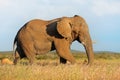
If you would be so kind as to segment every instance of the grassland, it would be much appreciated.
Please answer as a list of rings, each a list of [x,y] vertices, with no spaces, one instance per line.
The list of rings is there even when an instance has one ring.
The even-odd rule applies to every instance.
[[[69,62],[65,65],[59,64],[59,57],[55,54],[57,53],[53,52],[48,54],[43,55],[39,55],[36,57],[37,59],[35,64],[34,65],[30,65],[28,64],[28,60],[26,59],[21,60],[18,64],[19,65],[1,65],[0,63],[0,80],[120,80],[120,55],[119,53],[101,52],[97,52],[95,55],[95,60],[93,64],[89,66],[84,64],[84,60],[87,60],[86,56],[87,55],[82,52],[73,52],[73,54],[76,59],[77,64],[71,65]],[[12,60],[12,52],[7,52],[3,54],[0,54],[0,59],[6,57]]]

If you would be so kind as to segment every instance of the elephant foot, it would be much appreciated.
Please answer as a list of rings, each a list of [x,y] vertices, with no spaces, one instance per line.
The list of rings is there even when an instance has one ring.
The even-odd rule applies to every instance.
[[[67,60],[61,57],[60,58],[60,63],[65,64],[66,64]]]
[[[20,58],[18,57],[16,57],[13,62],[13,63],[15,66]]]

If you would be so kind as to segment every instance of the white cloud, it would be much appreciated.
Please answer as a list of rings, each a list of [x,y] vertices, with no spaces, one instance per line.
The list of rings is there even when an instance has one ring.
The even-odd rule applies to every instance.
[[[9,10],[12,6],[14,9],[14,5],[16,5],[17,0],[0,0],[0,9],[5,9],[9,8]]]
[[[0,0],[0,6],[5,6],[9,3],[8,2],[7,0]]]
[[[99,16],[108,15],[113,15],[120,14],[120,8],[119,10],[120,6],[120,1],[116,1],[102,0],[94,0],[92,4],[91,10],[92,8],[93,13]]]
[[[55,0],[57,1],[53,0],[55,1],[50,0],[52,1],[48,0],[32,0],[34,1],[30,0],[0,0],[0,9],[2,13],[2,9],[4,12],[4,9],[8,9],[9,10],[10,8],[11,12],[16,12],[17,14],[26,14],[23,12],[30,12],[30,10],[36,11],[38,12],[40,11],[41,13],[45,13],[49,14],[48,11],[51,11],[55,13],[59,12],[63,12],[66,13],[68,9],[68,12],[72,11],[70,12],[73,13],[71,12],[76,13],[74,12],[78,10],[79,12],[80,13],[86,13],[88,11],[92,11],[92,14],[94,14],[98,16],[109,15],[113,15],[120,14],[120,1],[118,0],[90,0],[92,1],[86,0],[64,0],[66,1],[62,0]],[[22,12],[21,13],[17,13],[18,12]],[[52,10],[54,9],[57,11]]]

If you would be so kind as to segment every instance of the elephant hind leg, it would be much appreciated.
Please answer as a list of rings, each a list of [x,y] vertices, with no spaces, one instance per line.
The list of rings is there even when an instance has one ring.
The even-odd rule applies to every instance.
[[[23,49],[25,54],[28,59],[30,64],[33,64],[35,59],[35,55],[34,51],[32,47],[30,49],[29,46],[26,46],[28,47]]]
[[[15,51],[14,57],[14,61],[13,62],[15,66],[20,58],[20,56],[18,52],[18,51]]]
[[[25,49],[26,56],[28,59],[30,64],[32,65],[34,63],[35,59],[35,54],[30,51],[26,51]]]

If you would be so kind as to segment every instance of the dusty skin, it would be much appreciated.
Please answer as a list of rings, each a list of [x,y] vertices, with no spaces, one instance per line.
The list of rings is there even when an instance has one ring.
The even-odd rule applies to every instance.
[[[68,61],[72,63],[73,64],[76,62],[73,56],[70,51],[70,46],[72,42],[76,40],[84,46],[87,55],[88,61],[89,65],[90,64],[93,62],[94,56],[93,50],[91,37],[90,36],[88,27],[84,19],[81,17],[77,15],[76,15],[72,17],[63,17],[47,21],[38,19],[32,20],[28,22],[22,27],[21,28],[18,32],[15,38],[14,42],[14,46],[16,46],[14,55],[15,59],[14,60],[14,64],[18,64],[17,63],[18,60],[23,58],[26,57],[28,58],[30,63],[32,64],[33,63],[35,59],[35,55],[40,54],[44,54],[50,51],[55,50],[57,50],[56,51],[60,58],[60,63],[66,64],[65,63]]]

